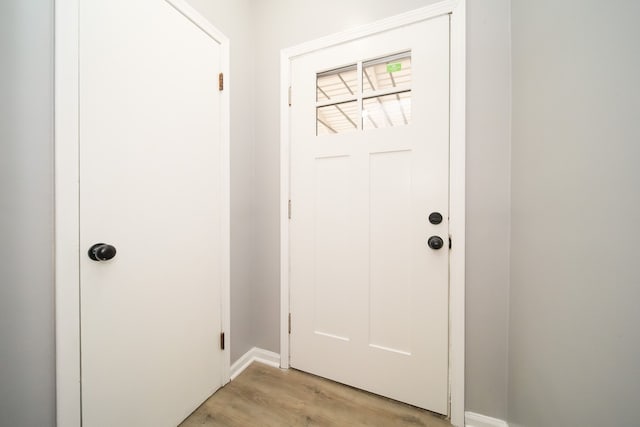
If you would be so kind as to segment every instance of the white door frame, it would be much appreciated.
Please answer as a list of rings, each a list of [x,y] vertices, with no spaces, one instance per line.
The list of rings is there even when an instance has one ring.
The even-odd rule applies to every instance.
[[[450,251],[449,300],[449,391],[450,402],[449,415],[454,426],[464,427],[464,401],[465,287],[465,160],[466,56],[466,0],[445,0],[432,5],[285,49],[281,50],[281,80],[280,121],[281,151],[280,176],[281,282],[281,327],[280,336],[281,368],[289,368],[289,263],[290,257],[289,242],[290,156],[290,133],[289,94],[291,61],[298,56],[446,14],[451,14],[450,109],[450,174],[449,229],[453,244]]]
[[[79,107],[78,98],[79,92],[78,11],[80,0],[55,0],[55,57],[54,61],[55,111],[55,284],[56,394],[57,426],[81,427],[80,289],[79,277],[81,249],[79,245]],[[221,45],[221,70],[211,70],[212,74],[223,71],[225,78],[221,110],[222,144],[221,173],[223,211],[221,215],[222,239],[222,277],[221,300],[222,328],[226,333],[227,344],[222,357],[222,383],[229,382],[230,362],[229,342],[230,318],[230,247],[229,140],[230,136],[229,99],[229,39],[184,0],[164,0]]]

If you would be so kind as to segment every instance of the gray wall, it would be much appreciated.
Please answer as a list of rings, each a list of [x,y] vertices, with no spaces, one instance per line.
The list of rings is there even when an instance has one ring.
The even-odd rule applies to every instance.
[[[509,420],[516,426],[538,427],[555,426],[640,426],[637,401],[640,394],[640,268],[640,188],[640,84],[640,46],[640,2],[620,0],[606,2],[541,0],[512,2],[513,56],[512,218],[509,365]]]
[[[506,420],[507,410],[507,354],[509,278],[510,134],[510,0],[467,1],[467,217],[466,310],[466,410]]]
[[[281,49],[355,26],[430,4],[436,0],[372,1],[326,1],[321,4],[288,0],[246,0],[237,2],[201,0],[189,1],[231,38],[232,84],[231,96],[232,112],[231,148],[232,222],[232,362],[254,346],[279,352],[279,55]],[[468,3],[468,142],[467,329],[467,410],[506,419],[507,367],[507,327],[509,247],[509,127],[510,113],[509,0],[486,0]],[[487,251],[487,242],[491,242],[492,251]]]
[[[54,376],[52,246],[53,231],[52,218],[52,0],[3,1],[0,9],[3,59],[2,100],[2,140],[0,160],[3,246],[1,250],[0,325],[1,340],[0,355],[0,426],[51,425],[54,419]],[[288,0],[188,0],[231,39],[231,80],[232,291],[232,362],[254,346],[279,352],[279,113],[279,49],[435,2],[435,0],[371,1],[326,1],[321,4]],[[489,0],[468,3],[468,112],[467,389],[467,409],[500,418],[506,418],[506,390],[509,200],[509,139],[508,0]],[[30,411],[23,410],[28,402]]]
[[[0,84],[0,255],[0,426],[17,427],[53,426],[55,417],[53,229],[53,0],[3,0],[0,4],[0,57],[2,61]]]
[[[509,211],[509,0],[504,0],[468,1],[468,170],[467,327],[467,410],[506,419]],[[256,40],[255,100],[257,109],[255,114],[256,202],[255,228],[257,252],[252,312],[257,346],[279,352],[279,100],[279,53],[281,49],[339,31],[433,3],[436,0],[373,1],[369,0],[309,2],[290,0],[263,0],[253,2]]]

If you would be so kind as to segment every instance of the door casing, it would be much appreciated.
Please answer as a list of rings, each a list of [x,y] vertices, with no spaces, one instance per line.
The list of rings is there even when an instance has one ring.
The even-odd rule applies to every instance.
[[[454,426],[464,427],[464,400],[465,272],[465,165],[466,139],[465,135],[466,105],[466,0],[446,0],[432,5],[288,48],[281,50],[281,63],[280,86],[281,90],[280,111],[280,175],[281,285],[281,321],[280,344],[281,368],[289,368],[289,267],[290,252],[289,245],[290,160],[290,123],[289,108],[290,86],[291,62],[295,57],[319,50],[446,14],[451,14],[450,65],[450,110],[449,207],[450,218],[449,226],[452,245],[450,252],[449,299],[449,416]]]
[[[55,113],[54,152],[55,174],[55,277],[56,393],[56,421],[59,426],[80,427],[82,422],[81,403],[80,314],[80,290],[79,199],[79,113],[78,92],[79,84],[78,65],[78,9],[80,0],[56,0],[55,15],[55,54],[54,61]],[[230,140],[229,55],[229,39],[184,0],[164,0],[219,43],[221,48],[221,71],[224,75],[224,89],[221,94],[221,133],[222,155],[220,167],[222,187],[222,210],[221,217],[222,237],[221,266],[222,270],[221,299],[222,328],[226,333],[226,349],[223,353],[222,379],[224,384],[229,381],[230,365],[229,339],[230,333],[230,201],[229,182],[230,178],[229,155]]]

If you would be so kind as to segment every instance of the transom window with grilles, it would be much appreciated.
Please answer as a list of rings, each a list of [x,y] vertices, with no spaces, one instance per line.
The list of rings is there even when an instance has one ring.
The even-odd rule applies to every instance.
[[[411,52],[404,52],[367,61],[363,61],[337,69],[318,73],[316,80],[316,135],[336,134],[353,131],[402,126],[411,123]]]

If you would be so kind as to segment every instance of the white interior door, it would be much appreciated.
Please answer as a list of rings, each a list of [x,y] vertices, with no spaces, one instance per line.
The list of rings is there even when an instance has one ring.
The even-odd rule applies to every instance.
[[[223,279],[224,233],[223,151],[221,122],[222,96],[218,89],[218,74],[221,70],[221,47],[219,42],[164,0],[82,0],[79,12],[80,195],[82,418],[84,426],[176,426],[222,384],[223,353],[218,342],[221,330],[221,287]],[[96,243],[108,243],[118,251],[112,260],[100,262],[89,259],[86,252]]]
[[[448,414],[448,296],[449,112],[449,15],[445,15],[297,57],[291,61],[291,131],[290,307],[291,311],[290,366],[443,414]],[[436,248],[439,237],[443,247]],[[434,248],[427,244],[431,236]]]

